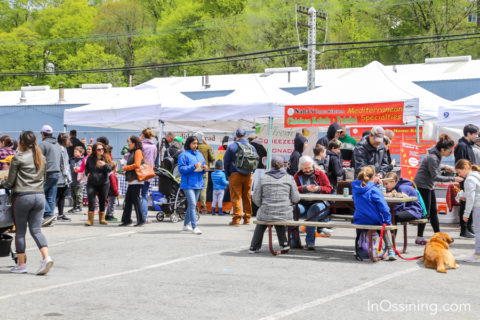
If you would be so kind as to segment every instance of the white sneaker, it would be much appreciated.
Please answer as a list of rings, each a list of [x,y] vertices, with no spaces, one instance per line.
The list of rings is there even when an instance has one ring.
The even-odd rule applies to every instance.
[[[10,270],[10,272],[20,274],[27,273],[27,269],[26,264],[22,264],[24,265],[17,265]]]
[[[197,227],[193,229],[192,232],[194,234],[198,234],[198,235],[202,234],[202,231]]]
[[[54,263],[51,257],[49,256],[43,260],[39,269],[36,274],[39,275],[46,275],[49,271],[53,265]]]
[[[480,263],[480,255],[473,254],[473,255],[466,259],[465,258],[465,262],[478,263]]]
[[[193,231],[192,227],[189,225],[185,226],[184,225],[182,231],[186,231],[189,232]]]

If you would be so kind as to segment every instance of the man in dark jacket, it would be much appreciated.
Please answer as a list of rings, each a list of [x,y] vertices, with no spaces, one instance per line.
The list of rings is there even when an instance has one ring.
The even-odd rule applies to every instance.
[[[339,139],[340,135],[342,134],[344,129],[337,123],[332,123],[329,127],[325,136],[319,139],[316,143],[316,144],[320,144],[326,147],[327,149],[329,141],[333,139]]]
[[[44,186],[45,198],[46,198],[44,215],[44,219],[41,226],[46,226],[52,223],[55,219],[54,212],[56,201],[58,178],[59,180],[60,174],[61,148],[57,141],[53,136],[53,131],[52,127],[48,125],[44,125],[41,130],[42,141],[38,145],[47,161],[46,178]]]
[[[289,163],[287,171],[290,175],[294,176],[297,172],[299,170],[298,163],[299,160],[307,146],[308,142],[308,139],[301,134],[297,132],[294,141],[294,150],[290,156],[289,161]]]
[[[472,164],[476,163],[475,155],[473,150],[473,146],[475,142],[479,135],[479,128],[472,124],[467,124],[463,129],[464,136],[460,138],[457,145],[454,150],[455,163],[463,159],[469,160]],[[465,209],[465,201],[461,200],[460,203],[459,218],[461,230],[460,237],[469,238],[474,238],[474,231],[472,225],[473,221],[472,218],[472,214],[469,218],[468,223],[464,222],[463,217]],[[460,185],[463,191],[463,181]]]
[[[362,138],[353,151],[353,163],[355,179],[363,167],[370,165],[374,166],[378,179],[382,178],[389,170],[390,166],[388,162],[386,150],[383,143],[384,135],[385,133],[382,127],[378,126],[373,127],[369,135]]]
[[[342,145],[340,141],[336,139],[332,139],[328,144],[327,155],[328,160],[327,169],[326,173],[333,190],[332,191],[333,194],[336,194],[337,190],[337,184],[338,178],[344,175],[344,171],[341,158],[340,149]]]
[[[75,129],[71,129],[73,130],[70,130],[70,138],[71,146],[67,147],[67,151],[69,158],[70,159],[74,158],[74,151],[75,147],[80,146],[83,148],[84,152],[86,151],[86,147],[85,146],[77,137],[77,132]]]

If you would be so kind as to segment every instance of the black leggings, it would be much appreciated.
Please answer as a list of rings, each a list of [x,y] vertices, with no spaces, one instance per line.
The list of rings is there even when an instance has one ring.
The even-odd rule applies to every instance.
[[[67,193],[68,187],[69,186],[65,186],[63,187],[58,187],[57,190],[57,194],[56,198],[58,209],[58,215],[63,215],[64,213],[65,198]]]
[[[427,214],[427,218],[428,218],[432,226],[434,233],[440,232],[439,222],[438,218],[435,191],[433,190],[418,188],[426,207]],[[419,237],[423,237],[424,231],[427,224],[418,224],[417,235]]]
[[[256,226],[253,237],[251,243],[251,248],[256,249],[260,249],[263,241],[263,237],[264,233],[268,226],[264,225],[256,225]],[[288,241],[286,235],[286,228],[285,226],[275,225],[275,228],[280,246],[285,247],[283,246],[288,246]]]
[[[98,195],[99,207],[99,211],[101,212],[105,212],[105,208],[106,200],[108,193],[110,185],[109,182],[105,184],[97,186],[87,184],[87,186],[88,208],[89,212],[93,212],[95,209],[96,198]]]
[[[131,216],[133,206],[135,208],[137,223],[142,223],[144,222],[143,218],[141,198],[140,196],[143,184],[128,184],[127,191],[125,197],[125,204],[122,216],[121,223],[132,223]]]

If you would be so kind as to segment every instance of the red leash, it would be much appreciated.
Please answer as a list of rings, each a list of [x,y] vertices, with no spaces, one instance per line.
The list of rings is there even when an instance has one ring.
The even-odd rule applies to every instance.
[[[424,256],[419,256],[410,258],[406,258],[402,257],[400,253],[398,252],[393,243],[392,244],[392,248],[397,255],[402,259],[408,261],[417,260],[423,257]],[[386,226],[386,224],[384,223],[381,230],[380,234],[379,249],[382,248],[382,244],[384,231]],[[395,238],[395,234],[391,232],[392,238],[393,239]],[[391,241],[394,242],[396,241]]]

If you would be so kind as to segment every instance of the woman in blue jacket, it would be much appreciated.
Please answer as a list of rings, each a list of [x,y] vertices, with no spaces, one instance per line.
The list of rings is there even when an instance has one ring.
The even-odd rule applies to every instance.
[[[356,180],[352,182],[352,193],[355,209],[353,220],[353,224],[366,225],[382,225],[384,224],[391,225],[391,219],[390,208],[386,202],[381,190],[372,182],[375,178],[375,168],[372,166],[366,166],[361,169]],[[384,231],[384,239],[388,252],[389,260],[396,260],[395,254],[391,246],[391,243],[388,231]]]
[[[188,204],[186,215],[185,217],[183,231],[190,231],[197,235],[202,233],[197,226],[196,217],[196,207],[199,196],[204,184],[203,175],[208,171],[208,166],[206,166],[204,156],[197,150],[198,144],[197,137],[191,136],[187,138],[185,145],[185,151],[178,157],[178,168],[181,178],[180,189],[182,189],[186,196]]]

